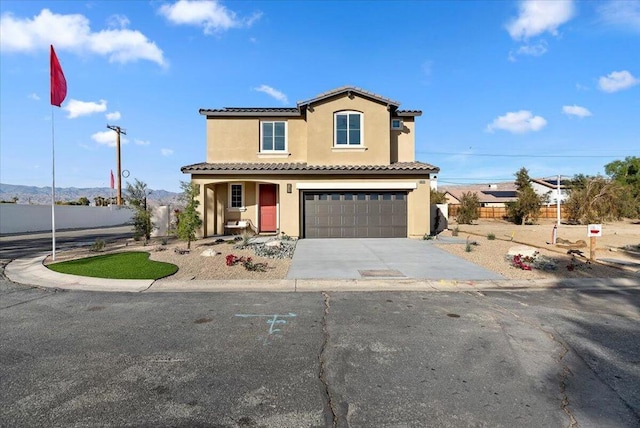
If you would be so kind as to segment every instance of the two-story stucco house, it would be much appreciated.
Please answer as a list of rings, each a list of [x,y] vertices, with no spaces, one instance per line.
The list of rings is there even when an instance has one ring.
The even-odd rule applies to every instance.
[[[422,113],[417,110],[400,110],[398,102],[355,87],[341,87],[300,103],[294,108],[237,108],[201,109],[200,114],[206,117],[207,161],[182,167],[182,172],[191,175],[192,182],[199,185],[200,211],[203,220],[202,237],[225,234],[230,221],[249,220],[260,233],[281,233],[302,238],[379,237],[407,237],[420,238],[430,231],[430,175],[440,171],[436,166],[415,161],[415,118]]]

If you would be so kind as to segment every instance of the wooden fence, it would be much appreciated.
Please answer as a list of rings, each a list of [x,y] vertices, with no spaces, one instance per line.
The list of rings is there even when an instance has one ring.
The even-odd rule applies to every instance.
[[[507,215],[507,207],[480,207],[478,210],[478,216],[482,219],[506,219]],[[557,219],[557,207],[553,206],[545,207],[547,206],[541,208],[539,215],[539,219]],[[460,205],[454,204],[449,204],[448,209],[449,220],[456,217],[460,208]],[[561,218],[566,220],[567,216],[566,211],[562,205],[561,207]]]

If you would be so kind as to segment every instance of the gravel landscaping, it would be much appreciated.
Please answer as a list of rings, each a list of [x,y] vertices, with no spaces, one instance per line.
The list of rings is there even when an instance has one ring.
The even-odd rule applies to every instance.
[[[589,248],[580,248],[583,254],[567,254],[568,249],[549,244],[554,222],[547,221],[537,225],[520,226],[498,220],[481,220],[472,225],[459,225],[458,243],[449,243],[453,230],[444,231],[430,244],[511,279],[543,279],[593,277],[604,278],[615,277],[638,278],[639,273],[588,261]],[[86,257],[121,251],[149,251],[150,259],[174,264],[179,267],[178,273],[159,281],[184,280],[274,280],[286,278],[297,240],[279,240],[274,237],[259,243],[254,241],[243,247],[243,240],[209,238],[192,242],[190,252],[185,252],[187,243],[174,239],[154,238],[151,243],[145,246],[140,242],[132,241],[108,243],[102,251],[96,252],[86,247],[57,253],[57,261]],[[603,238],[597,238],[597,259],[614,258],[640,263],[640,253],[624,252],[624,247],[637,249],[640,244],[640,225],[629,222],[603,225]],[[570,242],[586,239],[586,226],[576,226],[560,225],[557,236]],[[229,267],[226,260],[229,255],[251,259],[252,264],[266,263],[265,271],[248,271],[241,262]],[[530,246],[529,251],[535,251],[535,261],[519,257],[520,266],[513,262],[513,256],[507,257],[508,252],[524,245]],[[531,270],[523,270],[523,265],[532,266]],[[490,234],[496,237],[492,241],[486,237]],[[48,257],[44,264],[52,262]],[[466,251],[468,240],[470,251]]]

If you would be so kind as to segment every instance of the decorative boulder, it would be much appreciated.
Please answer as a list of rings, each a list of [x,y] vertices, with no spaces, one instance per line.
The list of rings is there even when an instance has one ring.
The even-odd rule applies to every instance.
[[[201,254],[201,256],[208,257],[216,256],[222,253],[216,251],[212,249],[205,249]]]
[[[264,245],[267,247],[280,247],[281,245],[281,241],[279,240],[275,240],[267,242]]]
[[[535,256],[538,251],[538,249],[536,248],[524,245],[520,245],[522,246],[516,246],[509,248],[509,249],[507,254],[511,256],[520,255],[527,257],[535,257]]]

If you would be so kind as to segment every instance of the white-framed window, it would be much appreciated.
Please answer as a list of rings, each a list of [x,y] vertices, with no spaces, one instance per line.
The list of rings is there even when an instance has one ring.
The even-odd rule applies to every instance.
[[[244,209],[244,187],[242,183],[229,183],[229,209]]]
[[[261,121],[260,138],[260,152],[286,152],[287,148],[287,121]]]
[[[363,145],[363,114],[355,111],[342,111],[334,113],[334,146],[338,147],[359,146]]]

